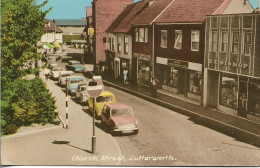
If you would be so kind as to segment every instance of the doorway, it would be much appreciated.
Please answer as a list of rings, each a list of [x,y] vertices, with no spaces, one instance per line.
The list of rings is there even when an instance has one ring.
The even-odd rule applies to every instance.
[[[247,96],[248,90],[248,86],[247,88],[248,83],[248,79],[245,77],[239,77],[239,85],[238,102],[238,116],[240,116],[246,118],[247,116],[247,110],[248,94]]]

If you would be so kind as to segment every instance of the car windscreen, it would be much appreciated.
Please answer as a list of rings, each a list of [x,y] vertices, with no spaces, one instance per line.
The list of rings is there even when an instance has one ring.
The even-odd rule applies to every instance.
[[[124,108],[120,109],[113,109],[111,110],[112,114],[112,116],[133,116],[133,113],[131,108]]]
[[[85,87],[81,87],[81,91],[86,91],[88,89]]]
[[[105,103],[115,102],[114,98],[112,97],[114,96],[100,96],[96,98],[96,102],[99,103],[104,103],[107,102]]]
[[[69,82],[71,83],[78,83],[84,80],[82,79],[74,79]]]

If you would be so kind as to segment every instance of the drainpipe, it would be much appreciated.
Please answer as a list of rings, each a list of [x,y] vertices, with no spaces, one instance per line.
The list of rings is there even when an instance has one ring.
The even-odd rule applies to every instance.
[[[155,63],[156,61],[154,51],[155,50],[154,47],[155,44],[154,39],[154,23],[152,23],[153,29],[153,37],[152,50],[153,66],[152,71],[152,76],[156,75],[155,74]]]

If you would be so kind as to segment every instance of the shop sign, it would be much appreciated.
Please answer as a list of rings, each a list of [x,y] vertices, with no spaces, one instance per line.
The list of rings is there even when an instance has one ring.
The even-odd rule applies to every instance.
[[[142,54],[136,53],[134,53],[133,56],[135,58],[142,59],[143,60],[150,61],[151,59],[151,55]]]
[[[213,63],[215,65],[219,65],[217,64],[231,67],[243,68],[243,69],[248,67],[248,64],[243,64],[240,62],[241,63],[236,62],[232,62],[226,61],[221,60],[221,61],[209,59],[209,63]]]
[[[187,70],[188,66],[188,62],[180,61],[181,60],[168,59],[168,65],[171,66],[182,68],[186,68]]]

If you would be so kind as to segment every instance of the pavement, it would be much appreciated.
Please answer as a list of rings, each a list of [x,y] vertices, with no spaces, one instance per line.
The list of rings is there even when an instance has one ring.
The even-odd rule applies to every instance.
[[[96,152],[93,155],[92,150],[93,124],[93,120],[89,113],[86,112],[84,108],[75,102],[72,98],[68,98],[69,118],[68,128],[63,128],[62,124],[58,126],[39,127],[33,126],[27,128],[21,132],[1,138],[1,165],[89,165],[95,166],[100,165],[112,166],[121,165],[124,161],[124,156],[123,156],[120,148],[115,140],[103,127],[100,123],[100,121],[95,121]],[[40,76],[46,84],[53,96],[56,96],[56,104],[60,119],[67,125],[65,108],[66,97],[64,92],[55,82],[50,79],[46,81],[42,71],[40,72]]]
[[[190,117],[191,120],[197,124],[203,125],[232,137],[236,138],[236,140],[251,144],[255,146],[260,147],[260,123],[255,122],[238,116],[233,116],[222,112],[215,109],[202,107],[199,103],[195,101],[191,101],[184,97],[172,95],[164,91],[159,89],[158,93],[156,98],[151,97],[151,93],[149,87],[142,87],[140,91],[139,91],[137,86],[134,86],[130,84],[126,85],[118,81],[113,80],[104,78],[103,81],[104,84],[118,89],[129,93],[149,101],[167,108]]]

